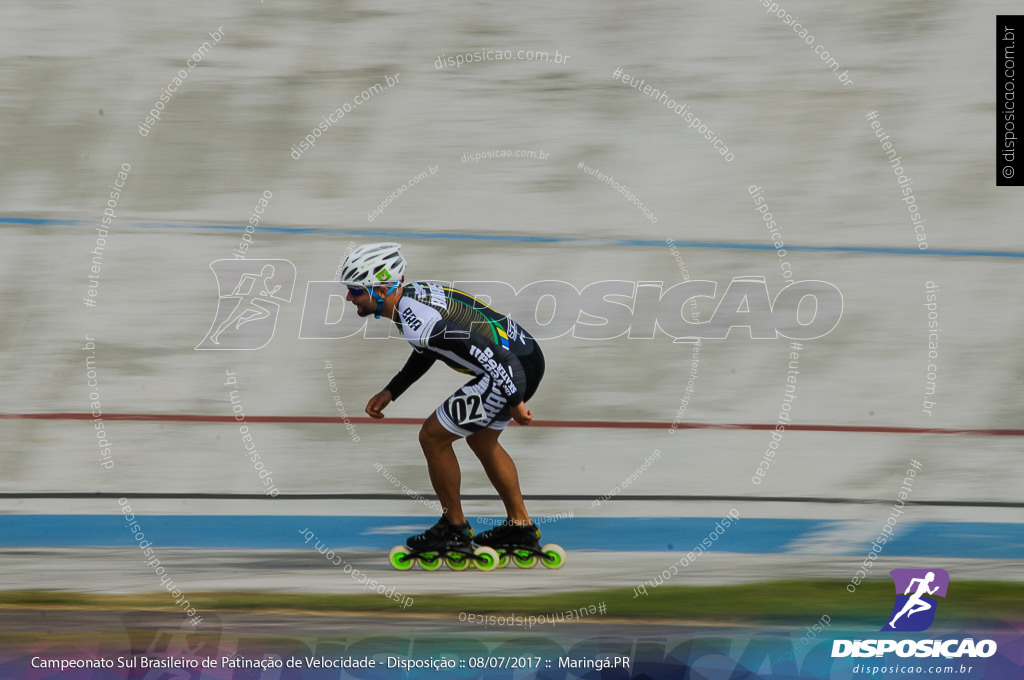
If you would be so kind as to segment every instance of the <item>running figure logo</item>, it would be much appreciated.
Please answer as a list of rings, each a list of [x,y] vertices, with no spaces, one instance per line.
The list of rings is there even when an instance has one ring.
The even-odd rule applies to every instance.
[[[296,277],[296,267],[288,260],[255,260],[223,259],[212,262],[210,266],[217,278],[219,293],[219,302],[214,321],[207,335],[195,349],[256,350],[266,346],[273,337],[281,304],[290,302],[293,293]]]
[[[937,601],[929,598],[946,596],[949,580],[948,572],[941,569],[895,569],[890,572],[896,589],[895,603],[889,621],[880,631],[920,632],[928,629],[934,621]]]

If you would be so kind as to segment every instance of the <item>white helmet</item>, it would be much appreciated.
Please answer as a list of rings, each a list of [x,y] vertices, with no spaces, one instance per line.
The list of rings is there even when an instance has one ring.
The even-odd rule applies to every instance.
[[[400,252],[401,244],[391,242],[361,245],[350,253],[343,264],[339,279],[344,285],[370,287],[380,285],[399,283],[403,280],[406,263]]]

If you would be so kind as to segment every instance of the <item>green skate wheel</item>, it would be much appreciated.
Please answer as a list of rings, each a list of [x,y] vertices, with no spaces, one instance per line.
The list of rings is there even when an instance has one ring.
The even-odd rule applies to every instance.
[[[471,564],[471,559],[464,554],[456,553],[451,553],[446,558],[446,563],[449,569],[456,571],[465,571]]]
[[[562,547],[556,544],[549,544],[542,547],[543,557],[539,559],[543,565],[550,569],[559,569],[565,564],[566,558],[566,552]]]
[[[504,553],[500,555],[498,562],[498,568],[506,568],[509,564],[511,562],[511,558],[508,553]]]
[[[443,562],[442,558],[438,555],[434,553],[425,553],[419,557],[419,563],[422,569],[429,571],[434,571],[439,570]]]
[[[499,560],[498,554],[493,548],[486,546],[476,548],[475,553],[476,557],[475,564],[481,571],[492,571],[498,566]]]
[[[415,564],[416,560],[407,558],[411,552],[409,548],[402,545],[392,547],[388,557],[390,565],[395,569],[404,571],[412,568]]]
[[[525,569],[533,568],[537,564],[538,560],[537,556],[525,551],[515,551],[512,556],[512,561],[517,565],[515,566]]]

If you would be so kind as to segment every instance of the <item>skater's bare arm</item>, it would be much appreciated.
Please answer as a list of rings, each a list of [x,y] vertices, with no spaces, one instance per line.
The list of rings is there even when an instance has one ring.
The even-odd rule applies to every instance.
[[[369,401],[365,410],[369,416],[379,419],[384,418],[383,409],[392,401],[392,396],[389,390],[385,389],[373,396]]]

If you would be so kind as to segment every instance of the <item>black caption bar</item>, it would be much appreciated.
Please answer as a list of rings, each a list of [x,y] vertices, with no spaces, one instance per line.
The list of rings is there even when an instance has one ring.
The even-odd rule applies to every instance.
[[[1021,167],[1016,129],[1015,87],[1017,82],[1016,71],[1016,50],[1018,37],[1024,38],[1024,15],[997,15],[996,48],[996,68],[997,138],[996,142],[997,154],[997,186],[1023,186],[1024,182],[1020,171]]]

